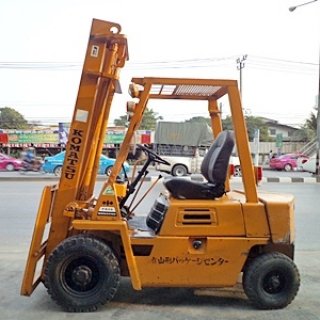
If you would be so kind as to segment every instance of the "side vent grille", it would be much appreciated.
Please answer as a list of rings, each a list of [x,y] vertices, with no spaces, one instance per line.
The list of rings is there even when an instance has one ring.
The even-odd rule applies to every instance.
[[[216,219],[216,215],[214,211],[209,209],[186,209],[184,210],[179,212],[178,219],[178,223],[184,225],[216,225],[217,223]]]

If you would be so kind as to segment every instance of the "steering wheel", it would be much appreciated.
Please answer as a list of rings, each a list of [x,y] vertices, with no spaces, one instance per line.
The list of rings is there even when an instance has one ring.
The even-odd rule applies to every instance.
[[[152,159],[153,161],[167,165],[172,165],[169,162],[161,158],[161,157],[151,150],[143,145],[139,144],[137,144],[138,147],[146,153],[147,153],[148,157]]]

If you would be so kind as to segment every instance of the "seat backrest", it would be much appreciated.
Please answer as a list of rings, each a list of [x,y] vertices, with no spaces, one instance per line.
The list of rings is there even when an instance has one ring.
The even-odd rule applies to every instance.
[[[222,131],[217,137],[209,149],[203,160],[201,167],[201,172],[204,177],[211,183],[216,184],[223,184],[225,181],[229,164],[230,157],[234,146],[234,142],[233,133],[230,131]]]

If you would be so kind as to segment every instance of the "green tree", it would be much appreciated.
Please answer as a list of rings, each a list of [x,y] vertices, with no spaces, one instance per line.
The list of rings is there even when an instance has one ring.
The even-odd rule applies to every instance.
[[[155,130],[156,126],[158,120],[163,120],[162,116],[158,116],[158,112],[157,114],[153,109],[150,109],[146,108],[144,112],[144,113],[139,129],[144,130]],[[113,121],[116,126],[126,126],[128,122],[127,117],[127,115],[123,115]]]
[[[255,133],[255,130],[258,129],[260,130],[260,141],[265,142],[267,142],[271,140],[268,133],[268,127],[263,120],[259,117],[249,116],[245,116],[246,123],[249,137],[250,142],[251,141],[253,141]]]
[[[117,126],[126,126],[128,121],[127,119],[128,119],[127,115],[123,115],[118,118],[114,120],[114,124]]]
[[[311,112],[309,117],[310,118],[306,119],[305,123],[305,127],[314,131],[315,133],[317,129],[317,117],[315,113],[313,112]],[[315,109],[317,109],[316,107]]]
[[[18,112],[14,109],[9,107],[2,107],[4,108],[0,108],[0,128],[5,129],[25,129],[29,128],[29,126],[27,120]]]
[[[268,134],[268,128],[260,117],[249,116],[245,116],[245,119],[247,127],[250,142],[254,140],[255,129],[260,129],[260,141],[270,141],[270,138]],[[231,116],[227,116],[226,118],[222,120],[222,125],[224,130],[233,130],[233,125],[232,118]],[[206,123],[210,126],[211,126],[211,122],[210,118],[203,117],[201,116],[196,116],[198,117],[193,117],[185,121],[186,122],[202,122]]]
[[[222,119],[222,125],[224,130],[233,130],[233,128],[232,117],[230,116],[228,116],[224,119]]]
[[[198,122],[205,123],[206,123],[211,126],[211,119],[209,118],[204,117],[200,116],[195,116],[197,117],[193,117],[187,120],[185,120],[185,122],[192,123]]]
[[[303,125],[298,130],[294,132],[292,137],[291,138],[292,141],[297,141],[306,142],[306,143],[314,139],[315,137],[315,131],[306,127],[307,126]]]
[[[258,129],[260,130],[260,141],[262,142],[266,142],[270,141],[270,138],[268,132],[268,128],[264,121],[259,117],[251,116],[245,116],[246,125],[249,138],[249,141],[253,141],[255,134],[255,130]],[[222,120],[223,126],[223,128],[229,130],[233,130],[233,125],[231,116],[227,116],[226,118]]]
[[[305,120],[305,122],[300,128],[300,129],[295,132],[293,137],[292,138],[297,141],[301,141],[308,142],[312,140],[316,137],[317,127],[317,117],[315,113],[311,111],[309,118]],[[317,107],[315,107],[316,112],[317,111]]]

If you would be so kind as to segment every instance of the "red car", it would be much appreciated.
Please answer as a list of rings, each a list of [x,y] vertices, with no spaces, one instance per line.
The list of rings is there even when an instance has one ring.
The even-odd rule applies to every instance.
[[[308,159],[308,157],[304,155],[300,154],[287,154],[277,157],[271,158],[269,164],[270,168],[272,169],[288,171],[296,170],[302,168],[299,168],[304,159]]]
[[[8,171],[19,170],[21,167],[22,161],[4,154],[0,153],[0,170],[2,170],[4,169]]]

